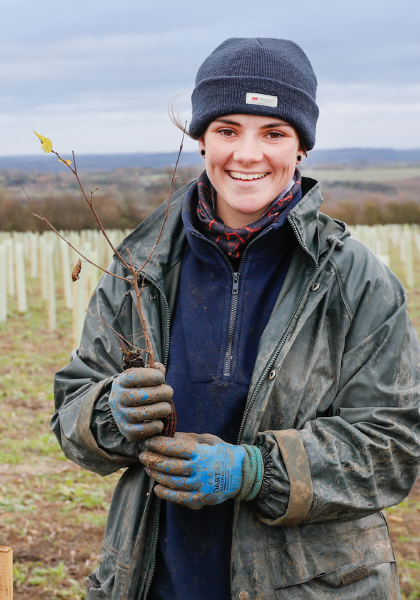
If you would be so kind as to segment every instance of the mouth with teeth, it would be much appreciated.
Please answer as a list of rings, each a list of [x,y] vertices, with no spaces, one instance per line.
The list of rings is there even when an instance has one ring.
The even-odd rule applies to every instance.
[[[268,174],[267,172],[261,173],[243,173],[231,171],[228,171],[229,176],[234,179],[237,180],[247,181],[252,180],[256,180],[261,179],[267,176]]]

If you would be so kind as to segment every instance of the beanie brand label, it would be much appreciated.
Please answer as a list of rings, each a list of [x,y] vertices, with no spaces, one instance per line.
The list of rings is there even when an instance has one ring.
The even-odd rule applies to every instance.
[[[277,107],[278,103],[278,99],[277,96],[273,96],[269,95],[253,93],[246,93],[246,104],[250,104],[273,107]]]

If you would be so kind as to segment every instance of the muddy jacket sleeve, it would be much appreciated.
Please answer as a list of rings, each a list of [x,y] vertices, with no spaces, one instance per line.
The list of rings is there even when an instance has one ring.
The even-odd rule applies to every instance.
[[[67,458],[88,469],[103,475],[111,473],[138,460],[141,445],[136,442],[128,442],[118,430],[109,408],[108,399],[113,379],[122,372],[122,344],[114,332],[91,313],[95,314],[127,339],[132,341],[132,307],[129,286],[125,281],[109,276],[104,276],[98,286],[91,299],[86,317],[79,349],[72,352],[70,363],[55,375],[55,403],[56,411],[51,422],[51,426]],[[118,274],[123,275],[123,268],[114,261],[110,268]]]
[[[258,504],[261,520],[270,525],[280,525],[357,519],[398,503],[408,494],[419,473],[420,451],[420,427],[419,348],[418,337],[408,316],[404,289],[394,275],[371,258],[369,265],[356,265],[341,277],[343,306],[351,315],[348,331],[334,335],[345,335],[343,355],[333,358],[340,362],[338,392],[327,414],[306,422],[301,430],[270,431],[258,434],[256,443],[264,447],[270,456],[272,493],[263,495]]]

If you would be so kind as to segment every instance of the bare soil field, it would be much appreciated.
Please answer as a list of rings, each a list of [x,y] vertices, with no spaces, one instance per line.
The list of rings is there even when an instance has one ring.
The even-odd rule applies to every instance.
[[[66,460],[48,426],[53,410],[52,373],[67,363],[71,349],[71,314],[65,310],[61,298],[58,308],[58,329],[52,332],[47,331],[46,306],[41,297],[39,281],[32,280],[30,284],[31,308],[26,315],[18,315],[15,304],[10,305],[8,322],[0,330],[0,544],[13,546],[15,558],[15,600],[55,600],[62,599],[81,600],[85,597],[83,580],[98,564],[107,513],[113,490],[120,474],[115,474],[104,478],[84,470]],[[399,505],[385,511],[391,532],[398,564],[404,600],[420,600],[420,482],[418,482],[409,497]],[[409,294],[409,310],[418,332],[420,332],[420,264],[416,264],[416,287]],[[395,273],[402,278],[402,272]]]

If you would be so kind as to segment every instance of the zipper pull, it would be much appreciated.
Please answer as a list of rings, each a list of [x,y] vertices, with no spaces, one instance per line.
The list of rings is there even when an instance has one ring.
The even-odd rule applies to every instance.
[[[232,295],[236,295],[238,294],[239,286],[239,273],[234,273],[233,276]]]

